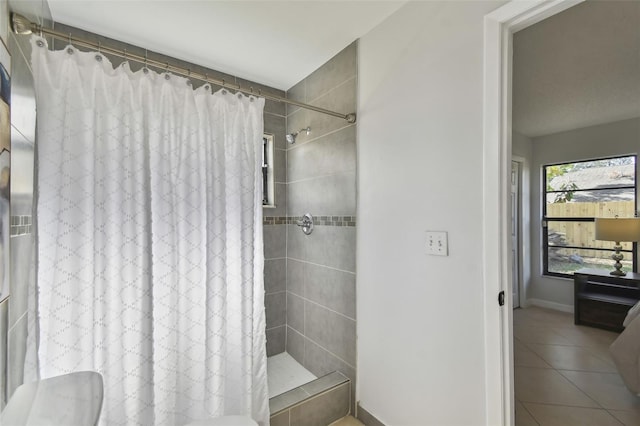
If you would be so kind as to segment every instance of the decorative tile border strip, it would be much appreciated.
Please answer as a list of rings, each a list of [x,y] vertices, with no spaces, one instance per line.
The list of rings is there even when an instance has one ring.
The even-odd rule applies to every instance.
[[[10,221],[10,235],[15,236],[26,235],[31,234],[32,230],[32,215],[21,215],[19,216],[11,216]]]
[[[356,216],[314,216],[314,226],[349,226],[351,227],[356,226]],[[263,225],[269,225],[296,224],[296,222],[302,220],[302,216],[289,217],[287,216],[263,216]]]
[[[356,226],[356,216],[314,216],[314,225],[337,226]],[[292,218],[293,219],[292,223],[296,223],[297,221],[302,220],[302,216],[297,216]]]
[[[290,224],[287,217],[285,216],[264,216],[263,219],[263,225],[277,225]]]

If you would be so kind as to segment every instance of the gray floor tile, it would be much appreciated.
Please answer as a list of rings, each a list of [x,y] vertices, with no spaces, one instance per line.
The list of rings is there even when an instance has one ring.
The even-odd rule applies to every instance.
[[[629,392],[616,370],[609,353],[608,347],[617,338],[618,333],[573,324],[573,315],[535,307],[514,310],[514,343],[516,426],[539,425],[585,426],[592,425],[640,425],[640,398]]]
[[[613,416],[603,409],[565,406],[551,405],[528,403],[523,404],[540,426],[566,426],[570,425],[593,426],[620,426],[620,423]]]

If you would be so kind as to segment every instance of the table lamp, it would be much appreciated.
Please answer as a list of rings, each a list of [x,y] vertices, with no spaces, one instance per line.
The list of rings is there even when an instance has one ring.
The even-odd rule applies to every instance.
[[[621,270],[622,265],[620,262],[623,258],[621,242],[635,242],[640,241],[640,218],[614,218],[595,218],[595,238],[599,240],[616,242],[614,247],[615,253],[610,257],[615,261],[614,265],[615,269],[609,273],[615,276],[625,276],[627,273]]]

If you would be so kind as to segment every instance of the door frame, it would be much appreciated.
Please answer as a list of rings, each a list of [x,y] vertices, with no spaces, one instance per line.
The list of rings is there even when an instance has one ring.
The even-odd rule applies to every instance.
[[[515,196],[516,194],[515,204],[517,213],[514,218],[513,211],[510,211],[510,219],[515,222],[512,226],[515,225],[515,235],[516,248],[512,247],[512,251],[515,255],[515,259],[512,260],[512,278],[514,277],[513,268],[516,268],[515,274],[517,285],[511,285],[512,292],[515,287],[516,291],[512,296],[513,309],[523,306],[522,305],[521,295],[522,285],[523,246],[523,196],[522,191],[523,187],[522,183],[523,167],[524,158],[512,156],[511,162],[512,172],[511,180],[513,177],[513,168],[515,163],[517,169],[516,173]],[[514,191],[514,185],[512,180],[511,182],[510,194],[513,195]],[[513,233],[514,231],[512,227],[511,232],[511,242],[514,241]],[[512,199],[510,205],[513,206],[514,202]]]
[[[519,273],[518,300],[521,308],[525,308],[529,306],[526,295],[529,288],[531,273],[531,233],[530,229],[531,219],[530,189],[531,181],[530,161],[524,157],[516,155],[512,155],[512,161],[519,163],[519,226],[519,247],[518,251],[519,255],[518,263]]]
[[[528,1],[512,1],[484,16],[483,139],[483,262],[484,302],[486,425],[513,425],[515,420],[512,323],[513,319],[509,254],[511,247],[509,225],[510,168],[512,155],[511,136],[512,43],[514,33],[580,3],[585,0],[532,0]],[[504,306],[498,305],[498,294],[504,290]]]

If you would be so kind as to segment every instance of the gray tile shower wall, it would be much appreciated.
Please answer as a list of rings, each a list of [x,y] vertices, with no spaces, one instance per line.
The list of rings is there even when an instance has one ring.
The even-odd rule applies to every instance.
[[[7,369],[7,361],[8,319],[8,308],[9,300],[6,300],[0,303],[0,412],[4,407],[7,399],[6,395]],[[0,38],[6,46],[8,43],[8,20],[9,12],[7,0],[0,0]]]
[[[18,386],[23,384],[27,330],[27,308],[29,288],[35,286],[35,230],[36,224],[33,219],[34,179],[36,106],[33,76],[30,64],[31,49],[28,37],[5,33],[3,28],[1,36],[11,55],[12,98],[11,111],[11,228],[10,298],[3,303],[0,312],[0,336],[0,364],[2,368],[0,372],[0,385],[6,394],[0,396],[0,408]],[[1,2],[0,20],[4,23],[9,21],[9,11],[17,12],[46,27],[52,27],[52,21],[47,0],[34,0],[24,1],[10,0]]]
[[[267,357],[284,352],[286,348],[286,223],[278,224],[264,225],[265,267],[265,306],[267,326],[266,334],[267,346]],[[286,120],[284,104],[279,103],[275,105],[270,101],[265,105],[264,124],[265,132],[274,135],[274,155],[275,207],[263,209],[263,217],[277,217],[286,215],[287,191],[286,164],[287,156],[285,136],[286,130]],[[260,90],[274,90],[259,85]],[[249,85],[251,83],[243,82],[241,83]],[[279,95],[285,95],[281,91]]]
[[[266,220],[264,226],[265,272],[264,278],[265,286],[265,304],[267,328],[266,332],[267,346],[267,356],[275,355],[285,351],[286,341],[286,223],[275,224],[275,220],[269,225]],[[274,134],[274,163],[275,193],[275,207],[263,209],[263,217],[278,217],[286,215],[287,190],[286,179],[286,159],[287,153],[285,149],[285,116],[265,111],[264,118],[265,133]],[[284,109],[276,111],[284,113]]]
[[[315,228],[311,235],[304,235],[297,226],[289,221],[286,234],[287,258],[286,289],[287,293],[286,336],[287,352],[315,375],[321,376],[338,370],[355,382],[356,360],[355,218],[356,214],[356,126],[343,120],[288,105],[287,116],[287,132],[293,132],[310,125],[311,134],[299,133],[295,145],[289,145],[287,152],[287,217],[296,217],[308,212],[317,217],[326,216],[349,217],[346,221],[327,220]],[[347,113],[356,111],[357,42],[354,42],[287,92],[288,98]]]
[[[267,328],[266,332],[267,348],[267,356],[275,355],[285,351],[286,339],[286,224],[278,225],[263,225],[265,258],[264,280],[265,284],[265,305]],[[268,210],[275,210],[264,208],[266,216]]]
[[[7,374],[7,361],[8,323],[8,309],[9,301],[7,300],[0,303],[0,411],[3,410],[7,400],[6,390]]]

